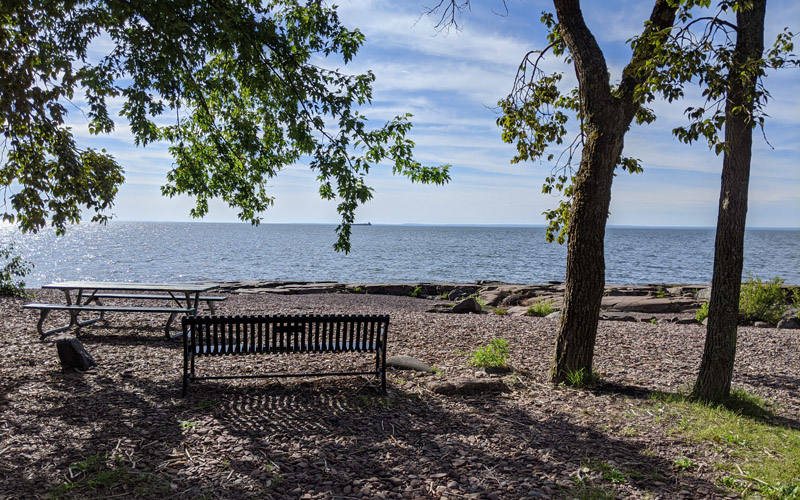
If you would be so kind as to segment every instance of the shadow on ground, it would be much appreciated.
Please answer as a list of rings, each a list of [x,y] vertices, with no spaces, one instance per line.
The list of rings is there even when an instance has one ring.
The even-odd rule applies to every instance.
[[[193,387],[189,397],[180,400],[178,378],[157,381],[132,375],[121,378],[102,375],[62,375],[53,373],[35,413],[7,423],[6,431],[35,436],[61,431],[56,447],[45,447],[13,464],[3,464],[4,484],[13,484],[18,492],[108,496],[137,492],[143,496],[158,497],[168,493],[182,497],[208,493],[224,497],[262,496],[295,497],[305,492],[335,495],[386,493],[390,496],[428,496],[447,492],[507,497],[567,495],[588,488],[611,488],[611,483],[591,484],[570,475],[583,467],[611,463],[624,475],[627,490],[671,496],[685,490],[719,492],[712,483],[674,472],[672,463],[647,452],[642,446],[608,436],[594,428],[572,424],[568,415],[557,412],[535,417],[503,397],[443,398],[406,392],[396,387],[388,398],[378,397],[370,383],[360,379],[324,379],[287,385],[255,383],[204,383]],[[115,480],[89,487],[90,473],[70,465],[108,456],[106,470]],[[44,484],[38,472],[56,468],[63,480]],[[73,473],[74,490],[64,487]]]

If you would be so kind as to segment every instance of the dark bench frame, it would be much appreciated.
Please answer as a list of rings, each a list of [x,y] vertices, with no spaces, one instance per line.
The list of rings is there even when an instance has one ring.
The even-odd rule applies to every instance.
[[[374,375],[379,380],[381,393],[386,395],[386,350],[388,333],[389,315],[261,315],[257,316],[190,316],[182,318],[183,356],[182,396],[186,396],[189,383],[199,380],[317,376]],[[313,352],[326,353],[349,352],[375,352],[375,371],[322,372],[310,373],[274,373],[255,375],[195,376],[195,358],[206,356],[261,354],[296,354]]]

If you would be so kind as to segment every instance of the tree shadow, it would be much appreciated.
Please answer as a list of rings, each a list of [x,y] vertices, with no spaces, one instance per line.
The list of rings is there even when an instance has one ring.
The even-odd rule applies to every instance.
[[[591,462],[616,464],[634,489],[672,496],[684,489],[723,493],[703,479],[675,473],[671,462],[647,452],[643,445],[614,438],[589,425],[574,424],[566,413],[534,414],[504,397],[448,398],[405,391],[401,386],[394,386],[389,397],[379,397],[370,381],[360,378],[324,378],[293,383],[207,382],[193,386],[189,396],[181,400],[179,377],[113,376],[99,373],[85,376],[51,374],[44,391],[37,395],[37,403],[6,423],[6,431],[42,441],[34,453],[23,454],[11,467],[3,466],[4,485],[14,485],[15,490],[45,494],[66,480],[45,482],[37,471],[58,471],[63,479],[71,465],[98,456],[114,455],[130,470],[148,474],[157,479],[144,496],[196,496],[207,492],[220,497],[297,497],[304,493],[339,496],[356,491],[366,497],[379,490],[392,490],[394,495],[431,496],[447,491],[487,496],[570,495],[572,473]],[[115,484],[104,489],[75,491],[78,496],[122,495],[135,485]]]
[[[327,495],[341,495],[345,488],[359,478],[372,478],[372,488],[391,489],[403,495],[431,495],[440,487],[452,487],[461,494],[526,496],[530,494],[568,495],[573,487],[567,474],[585,464],[613,462],[620,464],[633,486],[649,492],[655,479],[661,482],[658,493],[700,488],[709,492],[723,493],[715,485],[702,479],[676,474],[672,462],[650,453],[644,445],[612,438],[593,427],[571,423],[567,415],[557,413],[540,420],[501,397],[488,396],[474,399],[454,398],[455,406],[451,409],[449,400],[394,389],[389,398],[376,398],[371,390],[350,391],[338,381],[288,386],[269,386],[269,390],[245,386],[232,388],[223,384],[207,384],[201,397],[227,432],[246,440],[253,456],[266,449],[265,459],[279,466],[284,478],[275,491],[290,494],[301,491]],[[231,464],[243,475],[251,474],[252,464],[243,461]],[[287,435],[295,447],[276,447],[275,442],[285,442]]]

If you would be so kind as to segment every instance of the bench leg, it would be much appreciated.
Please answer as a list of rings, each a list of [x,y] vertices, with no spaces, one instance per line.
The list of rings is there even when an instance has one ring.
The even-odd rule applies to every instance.
[[[207,301],[207,304],[208,308],[212,315],[214,315],[216,314],[215,307],[213,303],[213,301]]]
[[[379,348],[377,352],[377,359],[376,363],[379,367],[381,385],[380,387],[381,393],[384,397],[387,395],[386,384],[386,368],[385,353],[383,349]]]
[[[165,336],[168,340],[172,338],[171,337],[169,333],[171,326],[172,323],[176,315],[176,313],[170,313],[170,315],[167,321],[165,328]]]
[[[182,388],[182,397],[186,397],[188,390],[189,379],[188,368],[188,358],[189,354],[188,351],[184,349],[183,365]]]

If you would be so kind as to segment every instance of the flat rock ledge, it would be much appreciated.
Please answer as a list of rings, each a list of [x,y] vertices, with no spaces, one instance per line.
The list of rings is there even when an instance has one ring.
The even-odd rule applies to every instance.
[[[560,316],[559,308],[563,300],[564,283],[556,281],[539,284],[515,284],[496,281],[479,280],[474,283],[437,282],[403,283],[356,283],[289,281],[208,282],[217,286],[219,291],[237,294],[274,294],[287,295],[329,293],[371,294],[413,297],[433,301],[427,312],[446,313],[484,313],[502,310],[502,314],[513,316],[526,316],[529,307],[540,302],[548,302],[556,311],[548,317],[557,320]],[[602,305],[601,319],[613,321],[657,322],[687,324],[696,324],[695,311],[710,298],[710,284],[681,284],[656,283],[644,285],[606,285]],[[800,328],[800,322],[788,318],[779,328]],[[785,289],[791,294],[792,286],[784,285]]]
[[[510,390],[506,384],[499,378],[482,378],[460,377],[452,380],[433,381],[428,384],[428,389],[435,393],[445,395],[472,395],[479,394],[508,392]]]
[[[404,355],[387,356],[386,363],[388,367],[404,370],[409,370],[429,373],[433,373],[436,371],[429,365],[422,361],[412,357]]]

